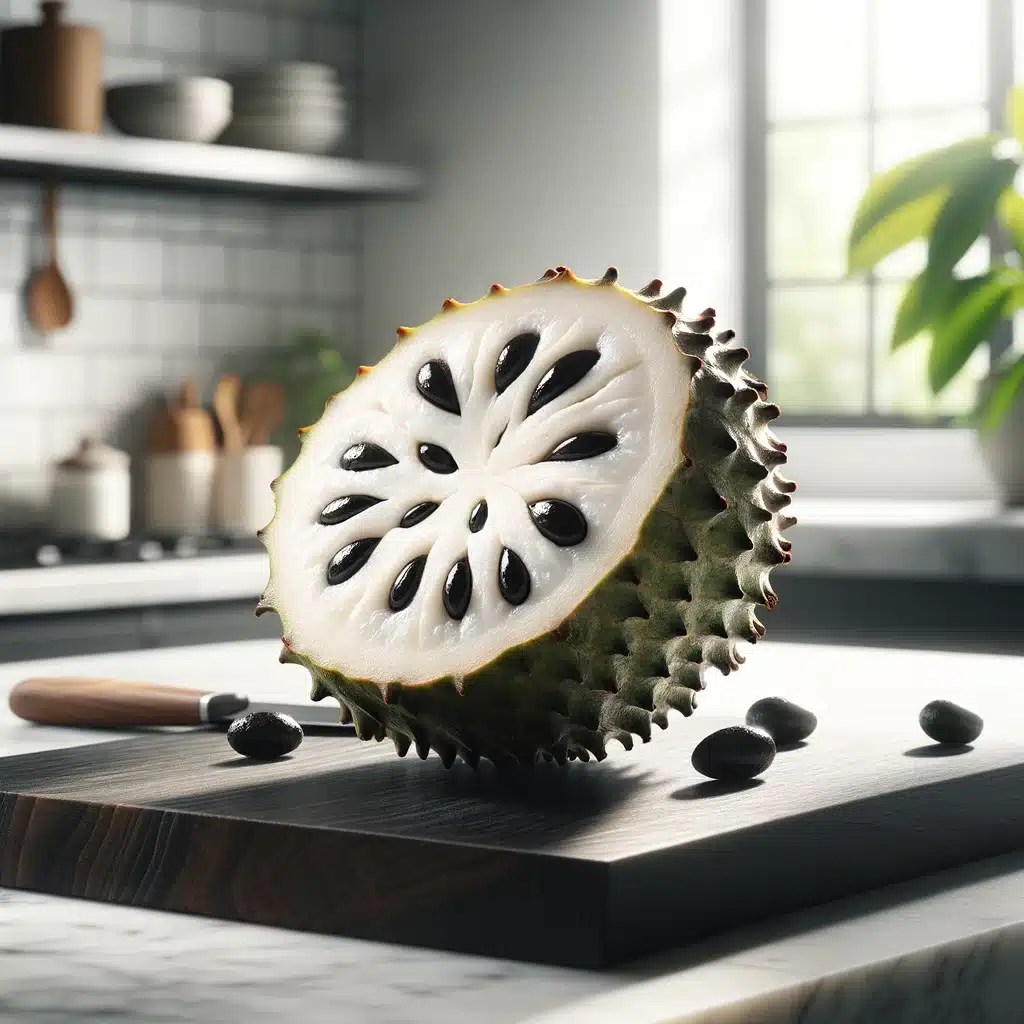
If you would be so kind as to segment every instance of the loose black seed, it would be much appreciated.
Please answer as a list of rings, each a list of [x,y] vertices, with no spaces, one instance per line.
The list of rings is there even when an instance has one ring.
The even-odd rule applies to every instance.
[[[502,349],[497,358],[494,374],[495,392],[500,395],[524,372],[535,354],[540,341],[540,335],[534,332],[526,332],[515,337]]]
[[[767,697],[754,702],[746,712],[745,721],[748,726],[766,731],[773,739],[778,747],[800,742],[808,737],[816,729],[817,719],[813,713],[791,702],[779,697]]]
[[[919,723],[924,732],[932,739],[941,744],[952,746],[965,746],[973,742],[981,733],[983,726],[983,719],[976,714],[952,702],[944,700],[935,700],[925,706],[919,714]]]
[[[488,508],[486,500],[480,500],[472,511],[468,523],[469,528],[471,532],[476,533],[482,529],[486,523],[488,515]]]
[[[424,466],[433,472],[441,474],[450,474],[456,472],[459,468],[453,456],[444,447],[431,443],[420,443],[418,447],[419,459]]]
[[[548,539],[557,545],[565,547],[579,544],[586,538],[588,530],[587,523],[579,509],[565,501],[558,499],[545,499],[529,505],[530,516],[538,530]]]
[[[377,445],[370,442],[360,442],[349,447],[341,457],[341,468],[357,472],[383,468],[398,464],[398,460],[389,452]]]
[[[269,711],[255,711],[234,720],[227,731],[227,738],[230,745],[236,752],[246,757],[259,760],[271,760],[292,752],[299,746],[303,738],[302,727],[291,717],[281,713]]]
[[[616,447],[617,441],[615,435],[605,432],[589,431],[568,438],[555,447],[544,461],[576,461],[592,458],[605,453]]]
[[[330,586],[345,582],[353,576],[366,564],[381,538],[364,538],[348,544],[334,555],[330,560],[327,571],[327,579]]]
[[[332,501],[320,512],[319,523],[323,525],[337,525],[347,520],[378,503],[384,500],[373,496],[365,495],[350,495]]]
[[[461,413],[460,405],[450,368],[444,361],[433,360],[420,367],[416,379],[417,390],[431,404],[447,412],[457,415]]]
[[[514,605],[520,605],[528,598],[531,588],[531,581],[528,569],[518,554],[510,549],[504,547],[499,561],[498,576],[499,588],[504,599]]]
[[[540,380],[529,401],[527,408],[527,415],[531,415],[579,382],[593,367],[599,359],[600,353],[596,350],[579,350],[567,354],[556,361]]]
[[[427,558],[422,554],[406,565],[399,573],[391,589],[388,602],[391,610],[397,612],[407,607],[412,601],[421,582]]]
[[[453,619],[460,620],[464,617],[468,608],[472,593],[472,575],[468,560],[464,558],[453,565],[446,578],[443,589],[443,601],[445,609]]]
[[[691,758],[692,767],[700,773],[710,778],[726,781],[738,781],[752,778],[764,772],[772,763],[776,754],[776,746],[771,736],[765,732],[745,726],[730,726],[713,732],[700,741],[694,749]]]
[[[404,514],[398,525],[403,528],[409,528],[419,524],[431,515],[439,506],[438,502],[426,501],[415,505]]]

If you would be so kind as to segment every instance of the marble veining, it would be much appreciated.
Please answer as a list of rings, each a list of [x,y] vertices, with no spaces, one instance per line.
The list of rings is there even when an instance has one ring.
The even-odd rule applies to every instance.
[[[0,890],[0,1022],[69,1024],[81,1021],[129,1021],[140,1024],[219,1024],[293,1021],[308,1024],[324,1021],[393,1024],[414,1020],[423,1024],[449,1024],[460,1021],[512,1022],[614,986],[613,976],[288,931],[9,890]]]

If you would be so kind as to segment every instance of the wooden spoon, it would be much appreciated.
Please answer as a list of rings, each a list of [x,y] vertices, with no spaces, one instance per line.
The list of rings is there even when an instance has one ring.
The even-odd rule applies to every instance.
[[[277,382],[257,380],[249,384],[245,391],[242,410],[242,426],[249,445],[254,446],[269,444],[271,434],[281,423],[284,417],[285,403],[284,388]]]
[[[56,219],[57,187],[51,180],[42,186],[42,227],[47,239],[48,258],[45,264],[34,273],[29,283],[27,301],[29,318],[38,329],[46,333],[66,327],[73,318],[73,300],[69,289],[59,270],[57,263]]]
[[[224,452],[230,454],[236,454],[245,447],[246,440],[245,433],[239,418],[239,402],[241,391],[241,378],[233,374],[226,374],[221,376],[216,385],[213,400],[214,409],[221,429]]]

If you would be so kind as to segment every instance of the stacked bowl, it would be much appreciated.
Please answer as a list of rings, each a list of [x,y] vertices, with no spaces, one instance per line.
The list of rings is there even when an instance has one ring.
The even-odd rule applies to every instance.
[[[240,71],[224,76],[233,88],[233,114],[231,122],[218,142],[229,145],[307,153],[325,153],[335,148],[347,129],[347,109],[342,88],[333,68],[320,64],[289,62],[258,69]]]
[[[227,82],[206,76],[109,86],[106,90],[105,105],[108,120],[123,134],[142,137],[194,142],[209,142],[219,136],[230,120],[232,108],[232,88]]]

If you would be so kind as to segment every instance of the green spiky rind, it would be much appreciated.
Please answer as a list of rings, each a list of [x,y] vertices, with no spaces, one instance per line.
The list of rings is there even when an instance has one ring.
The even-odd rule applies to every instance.
[[[532,763],[538,754],[558,761],[604,759],[610,738],[631,748],[634,736],[649,741],[652,721],[664,729],[671,709],[691,715],[708,664],[727,674],[742,663],[737,641],[756,642],[765,632],[755,613],[758,605],[774,607],[776,597],[769,583],[770,569],[790,559],[790,545],[781,532],[796,521],[782,513],[795,486],[775,471],[786,460],[785,447],[766,427],[779,411],[766,401],[766,387],[742,369],[749,352],[731,345],[731,331],[712,339],[714,312],[707,309],[695,322],[682,319],[682,288],[662,296],[659,281],[631,294],[662,312],[679,349],[690,358],[692,373],[680,464],[644,522],[632,552],[551,632],[510,650],[466,678],[444,678],[416,687],[353,679],[315,663],[284,644],[280,660],[304,665],[312,675],[314,700],[334,695],[362,740],[391,738],[400,756],[413,747],[424,759],[432,748],[449,767],[457,756],[474,766],[482,756],[496,763]],[[579,281],[565,267],[546,273],[540,281],[570,280],[587,287],[619,287],[612,269],[596,282]]]

